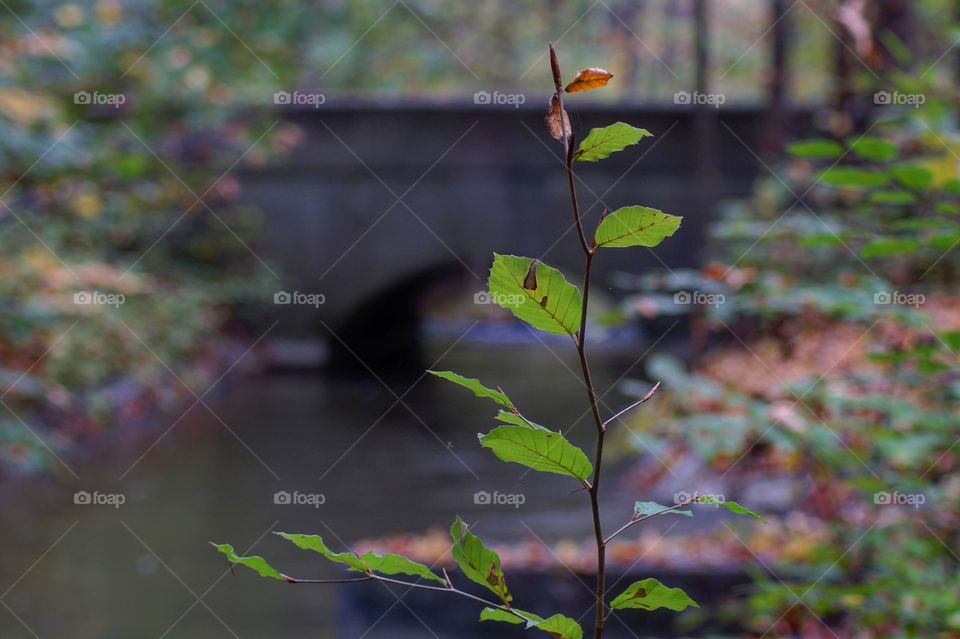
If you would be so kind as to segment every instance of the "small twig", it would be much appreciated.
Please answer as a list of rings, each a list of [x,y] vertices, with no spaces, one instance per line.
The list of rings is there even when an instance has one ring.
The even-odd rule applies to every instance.
[[[657,382],[655,386],[641,399],[625,408],[603,422],[604,428],[634,408],[650,400],[656,392],[660,386],[660,382]]]
[[[487,606],[507,612],[526,622],[536,621],[526,617],[512,608],[508,605],[496,603],[455,588],[444,569],[443,573],[448,585],[443,587],[399,580],[371,573],[364,577],[348,579],[316,580],[295,578],[283,575],[288,584],[335,584],[360,582],[374,580],[408,587],[434,591],[453,593],[481,603]]]
[[[321,579],[301,579],[290,577],[286,575],[282,575],[285,581],[292,584],[338,584],[370,581],[376,578],[369,575],[362,577],[354,578],[332,579],[325,580]]]
[[[608,543],[617,536],[634,525],[668,512],[674,511],[697,501],[699,497],[694,497],[676,505],[639,518],[635,515],[626,523],[604,540],[604,544]]]

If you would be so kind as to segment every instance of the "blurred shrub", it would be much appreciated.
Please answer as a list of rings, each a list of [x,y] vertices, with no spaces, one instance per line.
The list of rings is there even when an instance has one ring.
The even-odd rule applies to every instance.
[[[297,133],[261,108],[251,114],[250,105],[270,106],[273,92],[291,81],[303,28],[292,9],[251,2],[235,2],[215,13],[202,4],[110,1],[72,3],[10,1],[0,26],[0,186],[0,380],[0,472],[57,465],[51,454],[108,425],[135,419],[150,406],[179,401],[189,394],[174,374],[200,395],[219,363],[217,339],[244,303],[267,297],[263,287],[275,277],[256,254],[256,236],[262,222],[256,212],[236,204],[239,186],[233,171],[262,164],[297,141]]]
[[[664,313],[690,315],[703,351],[690,372],[679,361],[662,358],[653,361],[648,372],[672,391],[668,415],[638,428],[669,442],[679,438],[720,473],[748,474],[755,482],[771,475],[791,476],[800,492],[796,501],[782,507],[814,514],[830,526],[828,540],[815,545],[804,561],[782,566],[780,580],[764,574],[751,601],[753,630],[791,636],[823,636],[822,619],[843,637],[954,637],[960,628],[960,573],[956,571],[960,498],[957,407],[960,400],[960,298],[957,294],[960,235],[960,187],[952,89],[906,76],[891,78],[901,96],[924,96],[923,104],[896,106],[880,99],[873,111],[877,119],[861,134],[799,141],[788,148],[791,157],[775,165],[774,176],[761,180],[752,201],[731,207],[713,231],[717,260],[700,271],[621,280],[644,290],[626,304],[633,314],[647,319]]]

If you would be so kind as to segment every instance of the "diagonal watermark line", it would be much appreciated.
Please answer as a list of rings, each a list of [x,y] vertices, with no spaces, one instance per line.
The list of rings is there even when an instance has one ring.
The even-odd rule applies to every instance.
[[[317,79],[321,80],[327,75],[369,34],[396,6],[400,0],[396,0],[353,42]]]
[[[28,431],[41,445],[48,452],[75,478],[79,480],[79,476],[47,443],[36,431],[32,428],[4,401],[0,398],[0,404]]]
[[[648,548],[629,566],[624,570],[619,578],[611,584],[605,586],[605,592],[612,592],[624,579],[628,577],[630,573],[643,559],[647,554],[651,551],[677,526],[679,522],[673,522],[658,538],[652,545]],[[596,607],[595,601],[576,619],[579,624],[582,619],[593,611]]]
[[[125,521],[119,520],[123,526],[166,570],[193,596],[197,603],[203,606],[235,639],[239,639],[237,633],[204,601],[194,591],[152,548],[138,535],[137,535]]]
[[[119,78],[121,80],[127,76],[143,59],[145,57],[181,22],[184,17],[189,14],[200,1],[201,0],[195,0],[163,33],[160,37],[155,40],[153,44],[130,65]]]
[[[676,120],[663,134],[657,137],[631,165],[628,169],[617,178],[600,196],[575,172],[574,177],[576,182],[588,191],[595,201],[583,211],[581,218],[591,213],[597,204],[601,204],[609,210],[615,210],[603,200],[611,190],[625,178],[635,167],[642,160],[679,124],[680,120]],[[541,259],[545,258],[568,234],[576,228],[576,222],[569,225],[566,229],[546,250],[541,253]],[[565,162],[557,156],[549,146],[525,123],[520,122],[527,130],[561,165],[565,167]],[[669,273],[674,274],[673,270],[650,248],[644,247]]]
[[[19,176],[0,196],[0,200],[6,197],[26,176],[76,127],[80,120],[76,120],[75,122],[65,129],[49,147],[22,173]]]
[[[321,480],[325,477],[374,429],[400,402],[408,394],[420,383],[427,373],[423,372],[420,376],[399,398],[395,400],[387,410],[364,431],[323,473],[317,481]],[[428,370],[435,368],[470,332],[480,321],[476,321],[459,336],[457,340],[440,355],[431,365]]]
[[[198,0],[200,4],[204,6],[210,14],[214,16],[217,20],[253,57],[277,79],[279,80],[280,76],[257,55],[243,39],[238,36],[230,26],[226,24],[218,14],[211,9],[207,3],[202,0]]]
[[[480,479],[473,469],[443,441],[410,406],[403,401],[403,396],[398,395],[389,385],[385,383],[365,361],[356,354],[354,350],[333,331],[325,321],[319,320],[321,324],[340,345],[366,369],[368,373],[376,379],[396,400],[402,406],[453,456],[454,456],[475,479]],[[455,346],[478,322],[475,322],[447,352]],[[372,429],[372,427],[366,430],[364,435]],[[419,378],[423,379],[424,374]],[[335,464],[339,463],[339,458]],[[324,475],[328,473],[330,468]]]
[[[794,590],[789,586],[728,526],[725,522],[721,522],[722,524],[768,573],[774,577],[796,600],[761,636],[761,639],[774,629],[779,622],[791,610],[799,604],[808,610],[833,637],[840,639],[824,620],[817,615],[803,599],[812,589],[812,587],[803,594],[798,596]],[[832,565],[821,577],[821,579],[833,569]],[[819,578],[814,586],[820,582]]]
[[[70,272],[74,279],[80,279],[74,271],[68,264],[61,259],[59,255],[42,240],[26,222],[3,200],[27,175],[67,136],[81,120],[77,120],[64,130],[42,154],[22,173],[17,178],[0,197],[0,203],[31,234],[62,266]]]
[[[803,0],[798,0],[799,3],[803,5],[832,36],[877,80],[881,79],[876,73],[846,42],[843,38],[836,34],[822,18]]]
[[[723,278],[744,259],[797,205],[802,205],[809,212],[825,227],[864,268],[879,279],[873,271],[839,236],[832,228],[828,225],[804,202],[804,198],[815,188],[819,185],[825,175],[842,161],[862,139],[866,137],[879,122],[873,122],[861,136],[842,153],[832,165],[822,172],[820,176],[799,196],[770,166],[725,123],[721,121],[721,123],[727,130],[793,197],[794,201],[760,236],[756,241],[727,268]]]
[[[920,479],[924,479],[940,462],[946,456],[960,443],[960,438],[956,438],[958,439],[938,457],[929,466],[920,476]],[[953,351],[947,343],[924,321],[921,321],[923,325],[930,334],[951,354],[960,362],[960,355]]]
[[[14,618],[36,639],[41,639],[28,624],[7,604],[0,598],[0,605],[7,609]]]
[[[170,627],[160,635],[159,639],[163,639],[198,605],[202,603],[206,596],[228,575],[232,573],[232,565],[230,565],[205,591],[201,593],[193,603],[172,623]],[[272,531],[279,521],[277,520],[251,544],[243,551],[243,555],[247,555]]]
[[[521,523],[527,530],[554,558],[554,559],[583,585],[589,593],[594,594],[594,588],[588,584],[558,555],[556,553],[553,548],[544,541],[526,522],[521,519]]]
[[[768,366],[766,362],[755,353],[723,320],[719,320],[724,327],[778,382],[785,391],[797,399],[791,408],[799,405],[806,409],[813,419],[829,431],[840,444],[872,475],[879,480],[880,478],[843,440],[840,436],[821,419],[803,400],[804,395],[797,397],[796,393]],[[878,323],[876,322],[856,341],[854,346]],[[760,439],[776,425],[776,419],[773,425],[762,435]],[[745,455],[741,455],[734,466],[742,460]],[[759,438],[751,447],[752,448],[759,442]],[[733,466],[724,473],[725,476]]]
[[[479,77],[442,38],[433,31],[428,24],[402,0],[397,1],[426,28],[458,61],[475,79],[480,80]]]
[[[78,324],[80,320],[77,320],[49,346],[40,357],[33,362],[0,396],[0,400],[2,400],[29,374]]]
[[[723,74],[719,76],[718,81],[724,80],[729,73],[764,39],[779,23],[787,17],[787,16],[800,2],[797,0],[764,31],[733,63]]]
[[[80,77],[74,72],[72,68],[67,65],[61,57],[48,46],[45,40],[41,37],[22,20],[18,14],[14,12],[4,0],[0,0],[0,2],[7,11],[54,57],[75,79],[80,80]]]
[[[601,1],[597,0],[592,4],[552,43],[555,46],[579,24]],[[534,62],[518,79],[521,80],[525,78],[535,67],[539,65],[547,53],[541,53]]]
[[[457,253],[450,248],[406,203],[404,199],[480,122],[476,121],[435,160],[417,180],[399,195],[344,141],[326,124],[326,123],[321,121],[322,125],[396,200],[322,273],[319,279],[323,280],[386,216],[398,203],[405,207],[443,246],[462,265],[478,280],[482,281],[481,277],[470,268]]]
[[[77,520],[66,529],[21,575],[21,576],[0,595],[0,601],[7,597],[12,590],[59,544],[74,528],[80,522]]]
[[[398,605],[402,605],[421,625],[437,639],[440,639],[433,631],[419,616],[415,614],[403,600],[414,588],[410,586],[399,596],[394,593],[386,583],[380,582],[386,589],[395,599],[395,600],[367,629],[358,639],[363,639]],[[344,541],[326,522],[321,520],[320,523],[337,541],[343,547],[349,549],[351,546]],[[427,568],[432,571],[452,549],[455,544],[455,542]],[[413,583],[418,583],[422,581],[422,577],[417,577]],[[470,526],[471,529],[476,522]]]
[[[627,23],[623,21],[619,15],[603,0],[598,0],[607,10],[654,58],[673,75],[675,79],[679,80],[681,79],[668,64],[633,31]]]
[[[162,433],[127,469],[118,479],[123,480],[174,428],[178,424],[218,385],[220,381],[226,377],[246,356],[251,351],[271,332],[278,322],[274,322],[257,340],[246,349],[243,354],[214,381],[207,389],[204,393],[198,396],[180,379],[180,383],[187,387],[196,399],[173,423],[173,424]],[[128,326],[127,328],[142,344],[143,342]],[[162,365],[169,370],[162,360],[159,360]],[[207,406],[207,410],[213,414],[213,411]],[[277,477],[271,469],[270,473]],[[144,344],[148,351],[153,352]],[[174,377],[178,378],[174,372]]]
[[[124,126],[183,187],[196,199],[126,270],[123,275],[127,275],[171,232],[196,205],[200,204],[218,220],[241,244],[254,257],[273,275],[275,279],[280,280],[279,276],[267,265],[265,261],[242,240],[203,199],[212,190],[271,132],[281,122],[277,120],[260,135],[205,191],[199,195],[140,137],[125,122],[121,121]]]
[[[679,322],[678,319],[636,360],[626,370],[606,391],[598,396],[597,400],[598,406],[602,406],[606,410],[613,413],[612,409],[603,401],[606,396],[616,388],[620,381],[641,361],[646,357],[666,335],[670,333]],[[586,387],[581,375],[569,367],[557,353],[530,327],[525,325],[528,329],[547,351],[582,384]],[[667,471],[676,478],[679,479],[668,464],[661,459],[640,437],[621,420],[618,420],[634,437]],[[585,417],[591,413],[593,409],[588,409],[577,418],[566,431],[561,431],[564,435],[569,434]],[[529,468],[523,472],[518,481],[522,479],[533,470]],[[551,449],[560,442],[551,445]]]

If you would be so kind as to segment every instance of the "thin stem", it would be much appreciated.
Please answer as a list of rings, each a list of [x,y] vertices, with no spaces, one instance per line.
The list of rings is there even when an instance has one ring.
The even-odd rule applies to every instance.
[[[690,499],[674,506],[670,507],[640,518],[632,519],[626,523],[604,540],[604,544],[608,544],[613,539],[632,526],[665,513],[677,510],[694,502],[696,499]]]
[[[284,575],[285,580],[292,584],[334,584],[370,581],[378,581],[427,590],[452,593],[478,602],[490,607],[498,609],[512,614],[526,622],[533,621],[506,605],[495,603],[472,594],[458,589],[451,585],[442,587],[399,580],[371,573],[364,577],[349,579],[315,580],[311,579],[299,579]]]
[[[597,430],[593,480],[588,489],[591,505],[597,549],[597,569],[595,639],[601,639],[605,620],[604,609],[605,581],[605,543],[603,537],[599,505],[599,491],[605,430],[604,424],[599,412],[597,396],[592,381],[585,348],[591,272],[594,250],[585,235],[575,187],[574,170],[573,132],[568,130],[563,101],[564,92],[559,63],[552,44],[549,48],[551,66],[560,121],[571,207],[585,261],[583,278],[580,328],[574,339],[581,365],[583,379]]]
[[[558,80],[556,96],[559,103],[561,126],[565,153],[567,178],[571,204],[580,242],[585,258],[583,278],[580,329],[575,340],[575,344],[581,365],[582,374],[597,431],[596,449],[594,459],[594,475],[588,491],[590,497],[597,551],[597,569],[595,639],[601,639],[605,620],[604,609],[605,587],[605,544],[603,537],[599,503],[599,485],[601,473],[605,428],[599,412],[598,402],[590,371],[585,348],[586,340],[587,316],[591,278],[593,251],[587,242],[583,227],[574,180],[572,133],[568,136],[564,116],[562,93]]]
[[[656,382],[658,383],[641,399],[618,412],[603,422],[604,428],[634,408],[649,400],[655,393],[660,386],[660,382]]]

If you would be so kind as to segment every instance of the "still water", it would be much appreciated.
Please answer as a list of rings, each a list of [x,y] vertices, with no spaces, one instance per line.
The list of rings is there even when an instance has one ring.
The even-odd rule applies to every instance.
[[[415,623],[407,635],[390,617],[408,613],[401,603],[381,621],[382,609],[357,614],[342,588],[381,588],[378,584],[339,586],[292,586],[260,578],[245,569],[232,574],[207,541],[232,543],[240,552],[263,555],[282,571],[302,577],[335,577],[339,573],[312,554],[294,550],[269,531],[318,532],[333,545],[367,537],[448,526],[456,513],[477,523],[476,532],[491,541],[538,536],[545,540],[592,535],[586,499],[558,476],[524,472],[522,466],[502,464],[477,444],[476,433],[490,429],[495,408],[462,389],[431,377],[392,381],[393,393],[377,381],[340,381],[316,376],[287,374],[231,379],[177,423],[178,414],[156,416],[157,428],[132,442],[117,442],[84,463],[67,461],[76,474],[28,481],[3,491],[0,536],[0,639],[181,637],[197,639],[215,637],[455,637],[461,633]],[[576,425],[569,437],[586,448],[593,436],[573,348],[562,344],[491,345],[462,342],[445,354],[451,343],[432,343],[428,359],[443,358],[434,368],[454,370],[504,388],[535,420],[561,430]],[[636,344],[593,357],[597,387],[606,392],[643,351]],[[522,508],[475,504],[476,491],[524,494]],[[123,496],[123,505],[73,503],[75,491]],[[323,504],[275,504],[277,491],[322,496]],[[608,502],[620,502],[606,525],[618,524],[623,505],[633,502],[609,483]],[[439,593],[434,618],[442,618],[453,597]],[[522,630],[510,627],[487,630],[494,636],[523,636]],[[613,390],[606,399],[616,408],[626,400]]]

